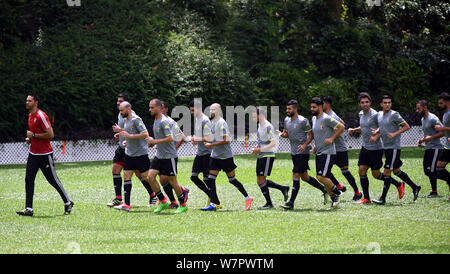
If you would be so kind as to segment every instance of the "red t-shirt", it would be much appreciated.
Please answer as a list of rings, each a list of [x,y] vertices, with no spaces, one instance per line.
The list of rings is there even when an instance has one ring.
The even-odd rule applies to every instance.
[[[48,116],[41,110],[39,109],[33,114],[29,114],[28,126],[30,131],[37,134],[40,133],[44,133],[46,129],[50,128],[51,126]],[[53,152],[53,150],[50,144],[50,139],[43,139],[31,138],[31,142],[30,151],[31,154],[49,154]]]

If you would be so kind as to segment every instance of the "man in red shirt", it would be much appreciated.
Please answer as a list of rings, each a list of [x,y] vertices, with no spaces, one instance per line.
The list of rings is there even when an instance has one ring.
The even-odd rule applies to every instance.
[[[59,193],[64,203],[64,214],[69,215],[74,204],[70,199],[55,172],[53,158],[53,150],[50,144],[50,141],[54,136],[53,130],[48,117],[43,111],[38,108],[39,99],[37,95],[33,94],[34,95],[28,95],[26,101],[26,107],[29,112],[27,137],[26,139],[27,143],[31,143],[26,169],[25,187],[26,195],[26,207],[24,210],[15,212],[18,214],[25,216],[33,216],[33,211],[32,206],[34,193],[35,177],[40,168],[47,180]]]

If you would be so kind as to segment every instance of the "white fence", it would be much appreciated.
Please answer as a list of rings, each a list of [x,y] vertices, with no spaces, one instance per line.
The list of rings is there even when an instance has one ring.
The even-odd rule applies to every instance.
[[[54,157],[56,162],[73,162],[96,161],[112,161],[118,143],[112,140],[91,140],[69,141],[54,141],[50,142],[54,150]],[[24,142],[18,143],[0,143],[0,165],[13,164],[25,164],[27,160],[29,145]],[[255,134],[250,134],[247,147],[243,137],[231,142],[231,146],[234,154],[246,154],[250,153],[251,148],[257,145]],[[417,140],[423,137],[423,133],[420,126],[415,126],[401,136],[401,143],[403,147],[417,146]],[[196,152],[196,147],[190,143],[183,143],[178,151],[179,157],[190,156],[194,156]],[[349,145],[349,149],[361,149],[361,137],[350,136],[346,131],[342,134]],[[278,152],[290,152],[290,145],[288,140],[283,138],[279,138]],[[152,158],[156,153],[155,149],[149,148],[149,157]],[[444,137],[440,141],[444,143]]]

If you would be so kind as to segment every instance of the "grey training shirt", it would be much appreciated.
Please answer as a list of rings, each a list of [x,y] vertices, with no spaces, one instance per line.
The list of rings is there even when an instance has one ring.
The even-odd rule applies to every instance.
[[[442,125],[442,124],[437,116],[432,113],[429,113],[427,117],[423,117],[421,120],[422,124],[422,129],[425,136],[431,136],[435,135],[439,133],[435,128],[436,125]],[[439,138],[437,138],[425,144],[425,148],[428,149],[441,149],[442,145]]]
[[[336,154],[336,150],[334,142],[331,144],[325,144],[325,139],[332,137],[334,135],[334,131],[339,124],[339,122],[324,112],[318,119],[315,115],[312,119],[313,126],[312,127],[315,143],[317,150],[316,155],[326,154],[330,154],[332,155]]]
[[[162,115],[160,116],[162,117],[154,121],[153,127],[154,137],[159,140],[165,138],[169,136],[174,136],[170,126],[170,120],[166,116]],[[178,156],[173,142],[166,143],[157,143],[157,150],[156,157],[160,159],[166,159],[177,158]]]
[[[383,140],[384,149],[401,149],[401,134],[393,138],[392,139],[388,137],[388,133],[393,133],[399,130],[405,121],[399,113],[390,109],[386,114],[382,110],[378,114],[378,122],[380,130],[381,136],[382,142]]]
[[[213,142],[217,142],[222,141],[224,136],[229,136],[228,130],[228,126],[225,120],[221,117],[217,120],[218,121],[212,122],[212,126]],[[212,148],[211,158],[221,159],[225,159],[233,157],[233,154],[231,148],[230,143],[225,144],[220,146],[216,146]]]
[[[127,144],[125,150],[125,154],[131,157],[135,157],[144,155],[148,155],[148,147],[147,143],[145,139],[132,139],[126,138]],[[133,113],[131,117],[124,119],[124,130],[130,134],[139,134],[147,131],[147,129],[141,118],[137,115]]]
[[[266,146],[272,142],[274,140],[276,140],[273,127],[271,123],[266,120],[263,126],[259,122],[258,125],[257,137],[258,143],[258,148],[262,148]],[[276,147],[275,146],[266,151],[262,151],[258,154],[258,158],[269,157],[275,157],[275,151]]]
[[[212,124],[208,117],[204,114],[199,118],[195,118],[194,131],[194,136],[202,138],[212,134],[211,128]],[[197,145],[197,155],[200,156],[207,155],[211,154],[211,149],[207,149],[204,144],[203,142],[198,142]]]
[[[344,139],[343,134],[340,134],[342,135],[337,138],[336,137],[335,144],[336,150],[337,152],[341,152],[348,151],[348,147],[347,144]],[[343,121],[342,120],[332,109],[328,115],[330,116],[339,122]]]
[[[308,135],[308,133],[312,130],[309,121],[304,117],[298,114],[298,117],[292,120],[290,117],[286,117],[284,121],[284,129],[287,130],[291,148],[291,155],[304,154],[309,154],[310,150],[310,145],[304,150],[306,151],[301,152],[298,147],[306,142]]]
[[[376,130],[377,129],[379,128],[378,121],[378,112],[371,108],[369,112],[366,114],[362,111],[359,112],[360,126],[362,138],[362,145],[365,149],[373,151],[374,150],[379,150],[383,149],[383,145],[381,141],[381,138],[378,138],[376,142],[372,143],[371,144],[370,139],[372,136],[372,129]]]

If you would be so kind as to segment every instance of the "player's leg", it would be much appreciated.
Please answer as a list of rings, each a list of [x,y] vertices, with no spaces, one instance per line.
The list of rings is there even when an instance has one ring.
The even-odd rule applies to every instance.
[[[177,208],[178,206],[178,204],[176,200],[173,192],[173,188],[170,183],[169,180],[169,176],[165,175],[162,175],[160,172],[159,177],[160,185],[162,186],[165,193],[169,199],[170,201],[170,207],[173,208]]]
[[[216,159],[211,158],[209,174],[207,182],[206,182],[210,191],[210,196],[209,194],[210,200],[210,204],[203,208],[202,209],[202,210],[207,211],[215,211],[220,203],[217,193],[216,186],[216,179],[221,169],[218,165],[217,167]]]
[[[150,162],[147,155],[147,160],[143,159],[142,158],[141,165],[142,165],[140,169],[139,170],[135,170],[135,174],[141,182],[144,187],[149,195],[149,206],[155,205],[157,202],[157,198],[155,193],[152,189],[149,182],[147,181],[148,173],[150,166]]]
[[[238,189],[240,193],[244,196],[245,200],[245,210],[249,210],[251,206],[253,199],[253,198],[249,196],[245,188],[241,182],[236,178],[235,174],[235,170],[237,166],[234,163],[233,158],[228,158],[230,159],[226,159],[224,170],[226,172],[229,182]]]
[[[414,201],[417,199],[419,192],[421,189],[421,187],[417,185],[412,181],[408,175],[408,174],[401,170],[402,163],[401,158],[401,150],[399,149],[397,150],[396,151],[396,155],[392,166],[394,175],[398,177],[404,182],[410,186],[413,190],[414,197]]]
[[[208,171],[209,159],[209,155],[205,155],[201,156],[197,155],[194,160],[192,168],[191,176],[190,178],[193,183],[209,197],[209,189],[207,185],[207,181],[209,173]],[[203,173],[203,179],[202,181],[199,177],[199,173]]]
[[[320,155],[316,155],[316,169],[317,177],[318,181],[324,185],[332,201],[331,208],[335,208],[339,205],[338,200],[341,193],[339,189],[335,186],[329,177],[333,166],[336,159],[335,155],[325,154]]]
[[[446,166],[447,164],[450,160],[450,149],[445,149],[445,147],[442,151],[442,152],[437,163],[436,172],[437,178],[442,180],[446,181],[450,190],[450,173],[446,170]]]
[[[121,174],[124,164],[124,159],[125,153],[123,148],[117,147],[113,160],[112,173],[113,179],[113,183],[115,194],[115,198],[109,203],[106,205],[111,207],[119,205],[123,203],[122,198],[122,188],[123,180]]]
[[[27,161],[26,167],[25,186],[26,199],[25,200],[25,209],[20,211],[15,212],[20,215],[27,216],[32,216],[33,214],[33,201],[35,181],[36,176],[40,166],[39,163],[38,156],[33,155],[29,154]]]
[[[424,173],[429,179],[431,187],[431,191],[429,195],[427,197],[429,198],[433,198],[438,196],[437,187],[437,180],[436,167],[437,161],[439,158],[440,153],[440,149],[426,149],[425,152],[423,160],[423,167]]]
[[[340,151],[342,152],[337,152],[337,159],[336,164],[341,170],[342,175],[344,176],[352,188],[354,192],[354,195],[352,199],[354,201],[356,201],[362,198],[362,195],[357,186],[356,181],[354,177],[350,171],[348,167],[349,166],[348,151]]]
[[[55,170],[53,158],[53,154],[50,154],[45,157],[43,157],[43,161],[41,162],[41,166],[40,168],[49,183],[56,189],[64,203],[65,207],[64,215],[65,214],[70,214],[74,203],[70,199],[69,195],[68,195],[63,186],[57,175]]]

